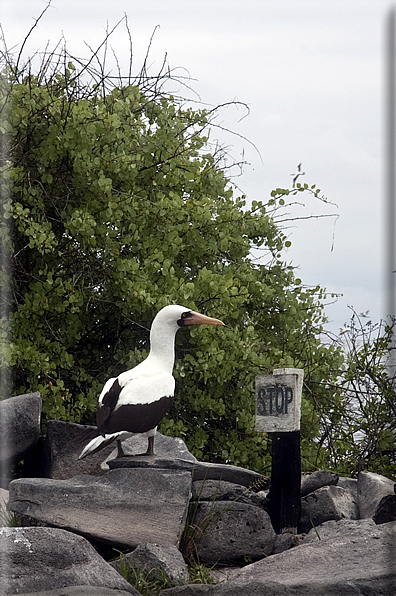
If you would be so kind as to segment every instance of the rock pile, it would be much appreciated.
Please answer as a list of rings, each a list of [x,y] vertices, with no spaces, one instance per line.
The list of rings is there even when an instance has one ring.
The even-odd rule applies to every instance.
[[[24,456],[23,477],[12,481],[0,496],[8,501],[8,508],[24,521],[25,527],[0,528],[0,552],[5,553],[0,562],[1,594],[45,594],[55,596],[74,594],[116,595],[137,593],[121,575],[122,565],[163,570],[177,586],[160,592],[165,595],[241,594],[241,590],[252,595],[291,594],[396,594],[396,498],[394,481],[377,474],[362,471],[357,479],[343,478],[325,471],[318,471],[301,478],[301,515],[298,534],[275,534],[269,514],[269,479],[252,471],[232,466],[202,463],[189,453],[183,441],[161,435],[156,439],[157,457],[136,457],[145,448],[146,438],[136,436],[124,443],[127,456],[114,460],[116,453],[111,446],[89,458],[78,461],[86,426],[49,421],[46,436],[39,438],[39,394],[10,398],[0,406],[6,407],[11,429],[22,410],[24,414],[19,420],[22,439],[8,431],[9,444],[0,450],[2,467]],[[215,571],[216,585],[188,585],[188,570],[179,549],[182,545],[184,556],[198,556],[201,561],[212,565],[221,563],[222,567]],[[107,545],[130,552],[110,565],[97,553],[92,544],[100,551]]]

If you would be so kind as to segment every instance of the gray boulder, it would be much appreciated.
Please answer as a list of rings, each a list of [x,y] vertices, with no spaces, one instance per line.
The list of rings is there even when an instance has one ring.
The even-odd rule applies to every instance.
[[[39,438],[42,401],[39,393],[32,393],[9,398],[0,402],[0,461],[5,462],[10,460],[15,461],[22,458],[26,453],[34,447]]]
[[[66,531],[54,528],[34,527],[27,528],[0,528],[0,552],[5,553],[0,562],[0,584],[2,588],[2,594],[9,595],[58,589],[73,586],[91,586],[121,590],[130,594],[138,595],[137,591],[100,557],[86,539]]]
[[[166,543],[177,545],[182,533],[191,490],[191,473],[185,472],[151,469],[147,470],[135,469],[112,469],[101,477],[82,475],[66,480],[42,479],[17,479],[10,483],[9,492],[9,509],[45,524],[70,530],[104,543],[126,548],[136,548],[139,544],[147,542]]]
[[[254,596],[364,596],[373,595],[394,596],[396,592],[396,571],[394,563],[396,559],[396,523],[386,524],[377,527],[372,520],[342,520],[326,522],[320,529],[320,540],[314,530],[309,533],[301,546],[263,559],[240,570],[228,570],[227,575],[228,580],[222,584],[201,586],[190,585],[172,588],[161,591],[161,596],[239,596],[243,594]]]
[[[306,496],[301,499],[301,513],[299,525],[299,532],[305,533],[310,531],[313,526],[317,526],[329,520],[352,519],[358,519],[358,508],[349,491],[340,487],[331,485],[323,487]]]
[[[250,490],[244,486],[221,480],[210,480],[207,479],[203,480],[192,482],[192,501],[236,501],[263,507],[268,504],[267,493],[261,490],[257,493]]]
[[[227,570],[226,581],[218,585],[195,586],[191,585],[173,588],[161,591],[161,596],[239,596],[243,595],[256,596],[364,596],[373,595],[394,596],[396,592],[396,570],[394,564],[396,557],[396,524],[387,524],[377,527],[372,520],[342,520],[326,522],[319,528],[319,537],[314,529],[306,536],[301,546],[266,558],[245,567],[241,570]]]
[[[80,586],[74,586],[45,591],[33,592],[20,594],[19,592],[17,596],[130,596],[130,592],[122,590],[92,586],[78,585]],[[136,590],[135,595],[139,594]]]
[[[19,594],[17,596],[129,596],[130,592],[122,590],[107,588],[79,585],[81,586],[74,586],[45,591],[34,592]],[[134,594],[139,594],[136,590]]]
[[[393,521],[396,521],[396,494],[392,495],[387,495],[383,497],[377,507],[373,516],[373,519],[376,524],[381,524]]]
[[[189,578],[188,568],[181,553],[176,546],[168,544],[162,545],[150,543],[140,545],[132,552],[121,556],[122,562],[126,569],[130,568],[144,570],[150,572],[150,579],[162,579],[162,572],[165,572],[172,584],[187,583]],[[119,559],[110,563],[118,572],[121,572],[121,562]]]
[[[211,501],[215,500],[230,501],[236,499],[240,500],[251,491],[242,485],[232,483],[222,480],[206,480],[194,481],[192,484],[192,501]]]
[[[303,594],[288,589],[280,583],[264,581],[265,582],[253,580],[246,584],[242,585],[240,583],[228,581],[219,585],[189,585],[161,590],[160,596],[293,596]],[[304,596],[319,596],[318,592],[317,594],[304,592]],[[320,596],[323,596],[321,592]]]
[[[185,443],[181,438],[175,437],[170,437],[157,432],[155,438],[155,452],[158,457],[168,459],[180,459],[185,461],[194,462],[198,461],[189,451]],[[123,442],[122,445],[125,456],[135,456],[145,452],[147,448],[147,437],[144,435],[136,435]],[[113,459],[117,456],[117,448],[112,444],[112,452],[106,460]]]
[[[319,528],[312,528],[303,539],[302,542],[304,545],[313,543],[317,544],[319,540],[320,543],[335,541],[342,539],[343,534],[348,541],[361,540],[365,540],[366,536],[379,536],[378,532],[376,532],[376,525],[372,519],[356,520],[348,520],[344,519],[339,521],[333,520],[323,523]]]
[[[175,470],[185,470],[190,472],[194,481],[205,480],[213,480],[230,482],[234,484],[238,484],[255,491],[268,486],[269,480],[268,478],[256,472],[237,466],[225,464],[215,464],[203,462],[187,460],[176,457],[163,457],[157,453],[157,455],[150,457],[145,456],[123,457],[106,461],[111,469],[126,468],[143,468],[147,469],[151,468]]]
[[[237,561],[247,557],[256,560],[271,554],[275,539],[275,535],[268,513],[261,508],[243,503],[222,501],[213,502],[201,502],[193,503],[190,509],[192,533],[190,537],[191,548],[196,549],[199,560],[211,564]]]
[[[286,589],[290,589],[293,596],[302,595],[352,595],[375,594],[394,595],[396,584],[396,523],[379,526],[365,520],[342,520],[328,522],[319,529],[320,540],[315,530],[311,530],[301,546],[267,558],[247,566],[242,570],[229,574],[230,581],[243,585],[247,595],[251,593],[249,587],[252,582],[278,582]]]
[[[353,478],[343,477],[339,477],[339,479],[337,485],[338,486],[344,489],[348,490],[351,495],[351,496],[356,503],[358,503],[357,488],[357,479]]]
[[[317,470],[310,474],[302,476],[301,483],[301,495],[302,497],[307,495],[324,486],[337,485],[339,478],[338,474],[331,473],[327,471],[321,470]]]
[[[301,542],[305,534],[294,534],[290,532],[282,532],[284,533],[277,534],[275,538],[272,554],[278,554],[293,547],[298,546]]]
[[[95,426],[88,426],[55,420],[50,420],[47,424],[46,437],[41,437],[37,447],[28,459],[24,469],[24,477],[44,477],[58,479],[67,479],[81,474],[102,475],[110,469],[107,462],[116,457],[115,442],[99,451],[80,460],[78,458],[83,448],[91,439],[85,435],[95,430]],[[185,444],[181,439],[170,437],[157,433],[156,438],[156,452],[161,457],[186,459],[191,462],[197,461],[195,457],[189,452]],[[136,435],[123,443],[125,453],[129,455],[145,452],[147,446],[147,438],[143,435]]]
[[[84,435],[94,427],[54,420],[48,420],[47,425],[46,435],[40,439],[36,448],[25,461],[24,472],[24,477],[42,477],[58,479],[68,479],[80,474],[101,475],[106,471],[101,468],[102,461],[113,451],[114,445],[108,446],[101,451],[82,460],[77,459],[88,440],[84,439]]]
[[[394,494],[394,488],[395,482],[384,476],[371,472],[362,471],[358,475],[357,483],[358,503],[360,518],[368,518],[373,516],[382,498],[387,495]]]

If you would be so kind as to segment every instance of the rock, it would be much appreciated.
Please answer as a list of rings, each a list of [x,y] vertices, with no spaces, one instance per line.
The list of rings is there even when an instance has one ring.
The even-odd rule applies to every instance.
[[[358,519],[358,508],[356,502],[352,499],[351,494],[347,490],[337,486],[325,486],[302,498],[301,501],[301,513],[299,525],[299,532],[309,532],[313,526],[317,526],[329,520],[352,519]]]
[[[383,497],[377,507],[373,516],[373,519],[376,524],[381,524],[393,521],[396,521],[396,494],[392,495],[387,495]]]
[[[0,461],[5,462],[10,461],[16,461],[24,456],[28,451],[32,449],[39,439],[42,400],[39,393],[32,393],[9,398],[0,402]]]
[[[18,596],[129,596],[130,592],[115,589],[87,586],[71,586],[73,587],[62,588],[53,590],[30,593],[18,594]]]
[[[263,507],[268,504],[267,494],[262,491],[257,493],[249,490],[244,486],[221,480],[206,480],[192,482],[192,501],[236,501]]]
[[[371,594],[394,595],[396,586],[396,523],[385,524],[378,526],[365,520],[342,520],[337,522],[327,522],[319,529],[323,536],[319,541],[315,531],[311,529],[312,542],[304,543],[300,546],[261,560],[245,567],[241,570],[229,573],[229,582],[224,587],[240,584],[246,594],[281,594],[275,585],[273,590],[264,591],[264,586],[275,582],[283,586],[285,595],[289,593],[294,596],[335,595],[356,595]],[[257,582],[263,586],[262,591],[252,592],[249,587]],[[209,593],[218,596],[222,594],[233,594],[215,590]],[[173,594],[169,590],[162,592],[163,596]],[[174,591],[175,596],[183,593]],[[194,591],[185,593],[193,595]]]
[[[210,568],[210,573],[209,575],[212,581],[211,583],[218,584],[223,583],[228,581],[228,575],[229,571],[235,571],[235,566],[230,567],[220,566]]]
[[[132,568],[150,571],[150,579],[162,579],[162,570],[168,577],[173,584],[187,583],[189,578],[188,568],[181,553],[175,546],[170,544],[162,545],[150,543],[146,543],[138,546],[133,552],[122,555],[122,561],[126,568]],[[119,559],[110,563],[118,572],[121,572],[121,563]]]
[[[80,474],[101,475],[110,470],[107,461],[116,457],[115,443],[109,445],[98,452],[79,461],[78,457],[89,440],[85,436],[88,431],[95,430],[95,427],[53,420],[47,422],[47,432],[45,437],[41,437],[37,447],[25,463],[24,472],[24,477],[44,477],[58,479],[68,479]],[[192,462],[197,461],[195,457],[189,452],[185,444],[181,439],[170,437],[157,433],[155,447],[157,452],[161,457],[182,458]],[[122,443],[125,452],[129,454],[140,453],[147,449],[147,438],[143,435],[137,435]]]
[[[246,469],[231,465],[221,464],[202,463],[200,462],[198,466],[194,467],[193,474],[193,480],[200,480],[209,479],[218,480],[222,480],[241,485],[253,490],[255,487],[259,486],[263,488],[267,486],[268,480],[266,477]]]
[[[189,451],[184,441],[177,437],[170,437],[157,432],[155,438],[155,452],[157,456],[167,459],[180,459],[185,461],[194,462],[198,461]],[[144,435],[137,435],[128,439],[122,443],[123,450],[126,456],[135,456],[147,450],[147,437]],[[115,448],[113,443],[113,450],[109,458],[114,459],[117,455],[117,448]]]
[[[251,503],[257,506],[267,509],[269,505],[269,497],[268,499],[269,492],[267,491],[260,491],[256,493],[251,495],[250,499]]]
[[[288,549],[299,545],[302,540],[304,535],[294,534],[290,532],[284,532],[276,535],[272,552],[272,554],[277,554],[283,552]]]
[[[130,593],[123,590],[105,588],[94,586],[85,586],[81,585],[79,586],[74,586],[52,590],[38,591],[40,592],[18,594],[18,596],[129,596]],[[134,592],[134,594],[138,594],[138,592]]]
[[[358,499],[358,503],[360,518],[368,518],[373,516],[382,498],[389,494],[394,494],[394,482],[388,478],[375,473],[362,471],[358,475],[357,483]]]
[[[174,458],[167,458],[158,455],[151,457],[144,456],[140,457],[123,457],[107,461],[111,469],[126,468],[153,468],[187,470],[192,473],[193,480],[222,480],[243,486],[252,490],[258,490],[267,486],[269,482],[268,478],[256,472],[241,467],[224,464],[216,464],[200,462],[195,462]]]
[[[275,538],[275,534],[268,513],[258,507],[242,503],[231,503],[227,501],[218,501],[214,502],[194,502],[190,509],[190,513],[192,517],[192,526],[196,529],[191,537],[193,546],[198,554],[199,560],[209,564],[222,563],[241,560],[244,556],[255,560],[269,555],[272,551]]]
[[[301,495],[302,497],[307,495],[324,486],[337,485],[339,478],[338,474],[331,473],[327,471],[322,470],[318,470],[308,475],[302,476],[301,483]]]
[[[244,495],[250,492],[247,488],[241,485],[232,483],[222,480],[209,480],[194,481],[192,484],[192,501],[211,501],[215,500],[232,501],[235,499],[239,499]]]
[[[353,500],[357,503],[358,503],[357,489],[357,479],[345,477],[339,477],[338,483],[337,486],[338,486],[345,489],[349,491]]]
[[[47,424],[46,437],[41,437],[37,447],[25,463],[24,472],[24,477],[42,477],[58,479],[68,479],[80,474],[101,475],[106,472],[101,467],[102,461],[115,449],[112,444],[99,452],[82,460],[77,459],[87,441],[83,438],[86,431],[95,427],[54,420],[50,420]]]
[[[104,543],[124,548],[136,548],[139,544],[147,542],[166,543],[177,545],[184,527],[184,522],[191,490],[191,473],[184,472],[150,469],[118,469],[109,471],[101,477],[82,475],[66,480],[44,479],[17,479],[10,483],[9,491],[9,509],[49,525],[70,530]]]
[[[161,590],[160,596],[251,596],[292,596],[302,594],[287,589],[281,584],[274,582],[266,582],[254,581],[242,586],[238,583],[228,581],[219,585],[189,585],[181,587],[170,588],[165,590]],[[308,596],[314,596],[311,592],[309,594],[304,592]]]
[[[315,543],[321,542],[321,545],[324,541],[341,540],[343,535],[349,541],[360,540],[364,540],[367,535],[372,535],[379,536],[379,534],[375,532],[376,526],[372,519],[358,520],[349,520],[343,519],[338,521],[334,520],[328,521],[324,523],[318,528],[312,528],[302,540],[302,544]]]
[[[54,528],[0,528],[0,552],[7,554],[1,559],[0,576],[1,593],[8,595],[58,589],[73,586],[91,586],[121,590],[130,594],[138,595],[137,591],[100,557],[86,539],[66,531]]]

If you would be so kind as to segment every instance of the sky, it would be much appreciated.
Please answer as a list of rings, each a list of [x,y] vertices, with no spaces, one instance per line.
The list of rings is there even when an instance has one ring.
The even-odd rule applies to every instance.
[[[160,68],[165,56],[169,66],[182,76],[191,77],[188,89],[179,88],[179,92],[208,107],[238,100],[249,107],[231,106],[220,110],[217,123],[236,135],[214,127],[210,135],[226,145],[233,159],[247,161],[243,173],[234,181],[250,201],[266,201],[274,188],[291,188],[292,175],[300,162],[305,173],[298,181],[319,187],[329,202],[325,204],[304,193],[295,198],[301,204],[290,207],[285,218],[304,218],[283,224],[291,246],[284,255],[286,261],[297,267],[296,275],[308,286],[320,285],[339,297],[327,300],[328,329],[335,334],[349,320],[352,306],[358,313],[369,310],[373,323],[385,316],[386,223],[387,219],[385,173],[385,40],[386,20],[393,3],[382,0],[200,0],[52,0],[51,6],[32,33],[26,48],[27,53],[55,45],[63,34],[70,54],[87,57],[104,39],[106,27],[110,29],[127,14],[133,46],[133,69],[138,73],[153,33],[149,62],[153,74]],[[43,0],[1,0],[0,19],[8,48],[18,48],[46,4]],[[129,65],[129,42],[125,27],[121,25],[109,41],[125,71]]]

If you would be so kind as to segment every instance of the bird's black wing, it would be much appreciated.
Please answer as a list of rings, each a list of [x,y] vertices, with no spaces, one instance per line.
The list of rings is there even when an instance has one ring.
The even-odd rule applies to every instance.
[[[105,433],[103,426],[108,418],[115,408],[121,392],[122,388],[117,377],[103,396],[97,408],[96,418],[97,422],[97,426],[100,433],[104,435]]]

